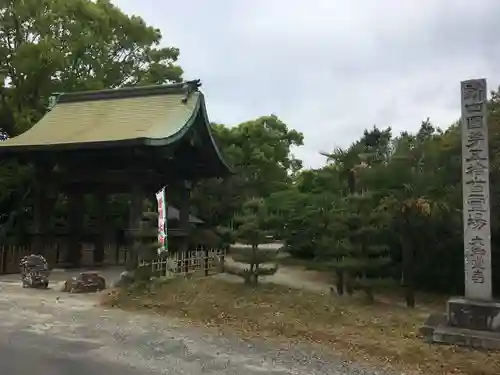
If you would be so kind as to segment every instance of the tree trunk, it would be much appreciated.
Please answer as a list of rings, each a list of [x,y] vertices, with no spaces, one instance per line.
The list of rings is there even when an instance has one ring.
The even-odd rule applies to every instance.
[[[337,294],[341,296],[344,294],[344,275],[343,270],[339,269],[338,269],[334,272],[336,272],[336,284]]]
[[[368,286],[364,288],[365,295],[366,293],[367,301],[370,303],[374,303],[375,299],[374,300],[374,295],[373,288],[369,286]]]
[[[407,307],[414,308],[416,303],[415,298],[414,273],[414,251],[413,247],[408,238],[403,237],[401,238],[402,250],[402,271],[403,283],[405,290],[405,298]]]
[[[249,266],[248,271],[245,275],[244,282],[245,284],[250,285],[252,284],[252,280],[254,271],[254,263],[250,263]]]
[[[252,244],[252,266],[251,279],[251,283],[252,285],[256,285],[257,284],[258,274],[258,264],[256,263],[257,257],[257,251],[258,245]]]
[[[349,272],[344,273],[345,277],[344,282],[345,280],[345,285],[344,285],[346,293],[350,296],[352,296],[354,293],[354,289],[352,284],[352,280],[353,278],[351,273]]]

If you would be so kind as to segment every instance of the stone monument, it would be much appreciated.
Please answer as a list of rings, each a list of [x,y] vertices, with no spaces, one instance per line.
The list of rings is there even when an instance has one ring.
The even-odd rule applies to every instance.
[[[446,316],[441,317],[431,316],[423,327],[421,332],[431,341],[491,349],[500,348],[500,302],[494,301],[492,295],[491,243],[490,224],[489,161],[487,106],[487,85],[485,79],[474,79],[461,82],[461,101],[462,179],[464,247],[465,297],[450,298],[447,304]]]
[[[488,301],[492,299],[491,248],[490,219],[489,168],[489,157],[487,111],[487,88],[485,79],[480,79],[461,82],[461,100],[462,110],[461,131],[462,153],[462,185],[463,207],[464,240],[465,282],[465,298],[472,300],[479,300]]]

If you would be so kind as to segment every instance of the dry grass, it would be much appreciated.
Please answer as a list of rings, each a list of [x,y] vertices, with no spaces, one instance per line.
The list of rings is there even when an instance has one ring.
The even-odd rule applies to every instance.
[[[322,345],[344,355],[349,359],[375,363],[417,374],[446,374],[491,375],[500,373],[500,354],[483,352],[448,346],[426,345],[418,335],[418,328],[435,306],[412,310],[384,303],[367,305],[358,300],[326,296],[270,284],[262,285],[256,290],[240,285],[209,278],[188,281],[180,280],[166,284],[155,294],[136,296],[122,292],[108,294],[103,303],[109,305],[117,305],[126,309],[144,308],[184,319],[196,324],[232,331],[249,338],[258,336],[296,342],[308,342]]]

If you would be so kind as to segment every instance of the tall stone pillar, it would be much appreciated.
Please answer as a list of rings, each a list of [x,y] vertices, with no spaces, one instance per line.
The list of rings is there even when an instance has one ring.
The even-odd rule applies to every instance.
[[[465,297],[469,299],[488,301],[492,299],[491,241],[490,222],[489,161],[487,107],[487,88],[485,79],[465,81],[461,83],[462,95],[461,99],[462,107],[462,184],[463,206],[464,245],[465,281]]]
[[[465,296],[449,299],[447,306],[446,321],[432,330],[432,338],[434,342],[457,344],[489,349],[500,349],[500,302],[493,300],[492,289],[490,214],[488,125],[487,116],[487,87],[485,79],[475,79],[461,82],[461,95],[462,111],[461,126],[462,148],[462,182],[463,204]]]

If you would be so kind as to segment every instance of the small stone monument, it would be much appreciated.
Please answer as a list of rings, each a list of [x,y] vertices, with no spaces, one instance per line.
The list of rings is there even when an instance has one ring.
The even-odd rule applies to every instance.
[[[485,79],[475,79],[461,82],[461,101],[462,107],[461,128],[462,150],[462,184],[463,204],[465,296],[452,298],[448,300],[446,315],[441,320],[431,316],[421,330],[428,341],[455,344],[488,349],[500,349],[500,302],[493,300],[492,292],[491,245],[490,222],[489,162],[487,107],[487,87]]]

